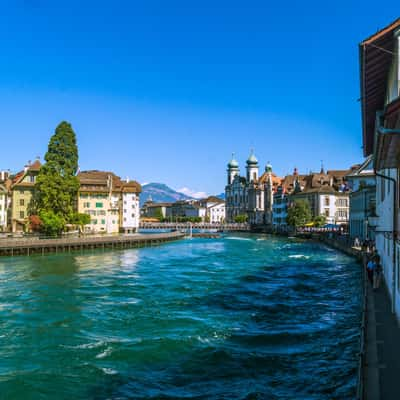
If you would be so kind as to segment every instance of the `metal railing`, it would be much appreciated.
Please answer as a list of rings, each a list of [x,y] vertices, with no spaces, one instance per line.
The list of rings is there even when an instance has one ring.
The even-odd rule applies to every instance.
[[[363,256],[362,275],[362,311],[361,322],[360,343],[359,360],[358,364],[357,385],[357,399],[362,400],[364,397],[364,370],[366,354],[366,341],[367,319],[367,285],[368,283],[366,273],[366,269],[364,263],[364,258]]]

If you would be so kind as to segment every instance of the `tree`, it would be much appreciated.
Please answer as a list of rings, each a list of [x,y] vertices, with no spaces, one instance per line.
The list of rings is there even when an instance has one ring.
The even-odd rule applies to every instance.
[[[308,202],[303,200],[296,200],[292,206],[288,208],[287,217],[287,221],[288,225],[296,228],[304,225],[310,222],[312,218],[310,207]]]
[[[321,214],[321,215],[316,216],[313,221],[314,222],[314,226],[319,227],[321,227],[325,225],[326,223],[326,216]]]
[[[78,152],[75,134],[71,126],[68,122],[63,121],[57,127],[54,134],[50,139],[47,152],[45,156],[45,164],[41,168],[36,181],[35,192],[30,213],[39,215],[42,221],[42,227],[44,231],[52,231],[56,225],[60,228],[59,233],[64,229],[66,223],[70,223],[74,217],[74,211],[76,202],[76,198],[79,187],[79,182],[76,176],[78,165]],[[48,221],[52,226],[45,227]]]
[[[83,232],[83,227],[91,222],[91,218],[89,214],[81,213],[74,213],[74,214],[71,221],[72,224],[77,225],[79,226],[81,231]]]
[[[234,221],[237,223],[245,223],[247,220],[247,215],[245,214],[240,214],[234,217]]]
[[[50,236],[56,236],[60,234],[64,229],[66,223],[62,216],[59,215],[50,210],[48,211],[40,211],[40,218],[42,222],[41,229],[42,232]]]

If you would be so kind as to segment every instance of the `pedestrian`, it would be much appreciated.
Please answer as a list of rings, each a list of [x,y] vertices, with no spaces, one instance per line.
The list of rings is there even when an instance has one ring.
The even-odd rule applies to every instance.
[[[375,257],[369,260],[367,264],[367,273],[368,279],[370,282],[372,286],[373,284],[373,278],[374,270],[376,266],[376,264]]]
[[[373,271],[373,288],[374,290],[379,289],[382,276],[383,269],[378,256],[377,258],[376,256],[376,263],[375,267]]]
[[[354,242],[354,247],[359,248],[360,246],[360,241],[358,237],[355,237]]]

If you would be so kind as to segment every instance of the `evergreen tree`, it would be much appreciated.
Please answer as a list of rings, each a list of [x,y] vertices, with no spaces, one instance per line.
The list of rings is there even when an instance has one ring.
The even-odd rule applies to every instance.
[[[301,200],[296,200],[292,206],[288,208],[287,217],[287,221],[288,225],[296,228],[304,225],[308,223],[312,220],[312,216],[309,204],[307,201]]]
[[[71,126],[68,122],[63,121],[57,127],[54,134],[50,140],[45,158],[46,163],[41,168],[37,178],[35,189],[35,194],[30,212],[39,215],[43,223],[43,230],[47,232],[53,232],[57,231],[59,233],[63,230],[65,223],[69,223],[73,219],[77,193],[79,188],[79,182],[76,176],[78,165],[78,152],[75,134]],[[46,222],[51,224],[56,221],[54,229],[50,227],[46,227]]]

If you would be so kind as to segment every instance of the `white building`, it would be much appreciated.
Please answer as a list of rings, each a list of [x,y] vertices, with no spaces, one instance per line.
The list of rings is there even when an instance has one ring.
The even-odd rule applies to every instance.
[[[225,201],[215,196],[210,196],[207,198],[203,199],[198,202],[198,204],[206,209],[206,221],[213,223],[221,223],[225,221]]]
[[[210,223],[223,223],[225,220],[225,202],[220,202],[222,203],[217,203],[213,205],[212,205],[207,209]]]
[[[5,231],[7,228],[8,204],[8,193],[6,188],[4,184],[0,183],[0,231]]]
[[[92,233],[115,233],[122,232],[129,233],[137,231],[139,224],[140,213],[138,204],[141,187],[136,181],[123,181],[113,173],[104,171],[90,170],[92,171],[83,171],[78,174],[80,185],[78,196],[78,212],[90,215],[91,219],[89,224],[84,227],[86,231]]]
[[[376,185],[375,176],[373,168],[373,160],[371,155],[356,169],[347,176],[351,190],[350,197],[349,235],[353,239],[357,238],[362,241],[366,239],[375,239],[375,227],[370,225],[369,222],[370,217],[374,217],[376,213]]]
[[[128,179],[122,186],[122,215],[121,228],[124,233],[130,233],[137,232],[139,228],[140,218],[140,214],[139,195],[136,181],[131,183]]]
[[[396,21],[364,40],[359,46],[360,54],[361,99],[362,113],[363,148],[365,156],[373,155],[373,166],[376,173],[376,217],[369,218],[368,222],[374,222],[376,248],[381,258],[385,280],[392,302],[392,310],[400,320],[400,254],[399,231],[400,224],[399,213],[399,180],[400,156],[400,18]]]

